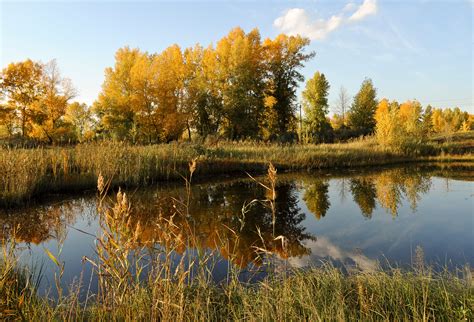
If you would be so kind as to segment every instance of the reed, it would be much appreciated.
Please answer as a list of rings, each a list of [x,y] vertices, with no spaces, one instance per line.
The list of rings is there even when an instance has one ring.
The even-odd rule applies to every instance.
[[[339,320],[474,320],[474,289],[470,267],[455,271],[435,271],[425,265],[422,250],[418,249],[413,269],[403,270],[395,268],[386,270],[378,269],[368,272],[356,271],[345,273],[329,264],[305,269],[291,268],[285,260],[278,259],[269,249],[261,248],[258,256],[262,257],[268,276],[259,282],[251,284],[239,280],[240,268],[232,265],[224,283],[215,283],[211,277],[215,258],[213,253],[190,249],[179,232],[187,229],[192,237],[192,226],[178,227],[172,218],[189,215],[189,195],[174,201],[173,214],[159,217],[156,224],[162,233],[159,240],[151,242],[140,239],[140,221],[135,220],[133,213],[134,205],[125,192],[119,191],[113,200],[109,198],[107,192],[111,182],[100,175],[98,181],[98,210],[101,221],[101,232],[96,239],[96,256],[84,260],[93,267],[98,280],[98,294],[88,294],[81,301],[79,293],[91,285],[74,285],[67,291],[62,290],[60,280],[64,267],[59,258],[60,253],[55,255],[48,251],[48,255],[57,267],[57,299],[37,296],[34,274],[21,267],[13,240],[2,242],[3,256],[0,262],[0,318],[7,320],[150,320],[173,321],[202,320],[216,321],[229,320],[271,321],[276,320]],[[265,182],[261,183],[268,192],[266,200],[258,200],[271,208],[275,198],[276,169],[270,165]],[[192,175],[199,168],[194,161],[188,164],[188,175],[184,176],[188,188],[191,184]],[[245,225],[245,210],[239,220]],[[186,249],[181,257],[177,255],[182,248]],[[273,236],[283,242],[284,236]],[[279,216],[274,210],[272,217]]]

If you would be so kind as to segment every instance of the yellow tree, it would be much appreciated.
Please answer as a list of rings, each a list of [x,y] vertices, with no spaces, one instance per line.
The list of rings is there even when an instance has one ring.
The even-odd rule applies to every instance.
[[[68,103],[64,117],[65,122],[71,127],[71,130],[74,134],[74,140],[81,142],[89,140],[93,138],[95,134],[93,130],[93,121],[92,117],[91,112],[85,103],[74,102],[69,104]]]
[[[68,127],[63,118],[70,100],[77,94],[70,80],[61,76],[56,61],[53,60],[43,66],[42,81],[42,85],[44,92],[42,96],[33,103],[32,108],[35,112],[32,121],[31,137],[51,144],[58,141],[63,141],[69,138]]]
[[[259,132],[264,110],[264,76],[265,70],[263,60],[263,55],[259,32],[256,28],[247,34],[240,28],[235,28],[226,36],[217,43],[216,50],[216,54],[218,58],[216,71],[219,82],[220,91],[222,94],[224,122],[222,122],[222,131],[230,139],[256,138],[260,136]]]
[[[131,80],[131,71],[138,58],[143,54],[137,49],[130,49],[129,47],[119,48],[115,55],[115,63],[114,67],[105,68],[105,79],[102,86],[102,90],[93,106],[94,112],[98,115],[100,122],[98,131],[117,139],[132,138],[133,133],[132,129],[136,129],[135,118],[135,114],[132,105],[132,98],[133,90]]]
[[[130,70],[130,108],[134,115],[134,125],[130,131],[133,140],[147,141],[151,143],[160,141],[162,134],[162,127],[159,120],[157,98],[159,88],[158,87],[157,76],[159,73],[159,65],[154,55],[150,55],[146,53],[139,53],[136,58]]]
[[[191,138],[191,128],[195,128],[200,137],[204,139],[207,135],[214,134],[218,131],[222,115],[222,101],[219,90],[218,81],[216,75],[217,57],[214,50],[211,46],[205,49],[198,44],[192,48],[186,49],[184,53],[185,69],[185,104],[186,124],[189,138]]]
[[[33,105],[43,94],[43,85],[42,81],[43,67],[41,64],[29,59],[23,62],[12,63],[2,70],[0,81],[0,90],[5,97],[7,107],[2,108],[2,120],[8,124],[9,130],[13,133],[15,125],[12,123],[17,123],[22,136],[26,138],[31,127],[31,120],[34,114]]]
[[[15,113],[15,109],[11,105],[6,102],[7,103],[1,104],[0,105],[0,138],[7,138],[13,136],[15,132],[17,118]]]
[[[153,57],[153,62],[155,70],[154,75],[156,83],[156,99],[157,117],[161,127],[161,139],[167,142],[178,139],[182,134],[186,124],[185,93],[185,65],[182,51],[178,45],[173,45],[164,50],[163,52]]]

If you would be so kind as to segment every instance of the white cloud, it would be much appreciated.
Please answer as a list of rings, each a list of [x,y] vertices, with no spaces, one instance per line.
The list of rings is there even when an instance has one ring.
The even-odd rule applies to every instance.
[[[371,259],[359,252],[353,251],[347,251],[342,249],[333,243],[327,238],[322,237],[318,237],[318,239],[314,241],[306,241],[305,246],[311,249],[311,255],[298,258],[294,257],[289,259],[289,263],[294,267],[304,267],[313,265],[322,259],[326,258],[346,264],[346,268],[350,269],[350,260],[354,263],[358,269],[369,272],[377,269],[378,265],[375,260]]]
[[[356,8],[356,4],[352,2],[350,2],[346,4],[343,9],[344,12],[351,11],[355,9]]]
[[[333,15],[326,19],[318,19],[312,22],[306,11],[300,8],[293,8],[286,11],[285,14],[274,20],[274,26],[284,33],[291,35],[300,35],[308,38],[312,40],[321,40],[326,39],[327,35],[341,27],[346,21],[359,21],[363,19],[367,16],[375,14],[377,11],[377,5],[376,0],[364,0],[364,2],[358,7],[352,2],[347,3],[339,14]],[[352,11],[356,8],[356,10],[349,18],[345,17],[344,13]]]
[[[292,35],[298,34],[309,38],[313,40],[319,40],[323,39],[331,32],[338,28],[342,22],[342,16],[331,16],[328,20],[321,19],[311,22],[305,10],[298,8],[294,8],[289,10],[282,16],[278,18],[274,21],[274,26],[286,33]]]
[[[364,1],[354,13],[349,17],[349,21],[357,21],[363,19],[369,15],[373,15],[377,13],[377,0],[364,0]]]

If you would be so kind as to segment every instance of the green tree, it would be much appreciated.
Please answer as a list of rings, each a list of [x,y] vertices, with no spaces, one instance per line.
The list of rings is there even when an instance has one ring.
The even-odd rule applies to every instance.
[[[328,105],[328,91],[330,86],[324,74],[316,72],[313,77],[307,81],[305,89],[302,94],[303,98],[303,106],[305,114],[305,130],[309,141],[314,143],[326,141],[331,133],[331,126],[326,117],[329,108]]]
[[[422,125],[424,133],[426,133],[426,135],[431,135],[433,132],[433,110],[431,105],[428,105],[425,109],[422,116]]]
[[[266,111],[265,114],[265,127],[267,132],[264,136],[276,138],[282,138],[286,136],[296,128],[296,119],[295,114],[297,101],[296,100],[296,92],[299,82],[303,81],[304,77],[299,70],[303,67],[305,62],[315,56],[314,52],[306,53],[304,51],[305,47],[309,44],[309,39],[298,36],[288,36],[280,33],[274,40],[266,39],[263,44],[264,54],[266,69],[265,102]]]
[[[375,112],[377,108],[377,101],[376,97],[377,91],[375,88],[371,79],[365,79],[362,84],[359,91],[354,98],[349,115],[349,125],[354,131],[360,135],[366,135],[374,133],[376,124],[375,117]]]

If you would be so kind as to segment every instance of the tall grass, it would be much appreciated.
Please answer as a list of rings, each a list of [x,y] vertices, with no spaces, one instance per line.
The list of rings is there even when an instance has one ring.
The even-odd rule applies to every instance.
[[[261,248],[258,256],[263,258],[268,276],[259,282],[251,284],[239,281],[239,267],[232,267],[223,284],[212,281],[213,253],[186,251],[182,257],[176,257],[177,250],[189,245],[182,245],[183,241],[173,220],[174,216],[188,216],[190,198],[175,201],[172,217],[164,216],[155,222],[162,232],[159,245],[144,243],[140,238],[140,222],[133,219],[133,203],[124,192],[118,191],[115,200],[109,200],[106,194],[108,183],[101,175],[98,181],[99,198],[98,209],[101,220],[101,232],[96,239],[96,256],[84,259],[93,267],[98,280],[98,294],[86,294],[85,299],[80,300],[81,289],[89,289],[89,285],[78,285],[67,292],[62,290],[60,280],[56,284],[58,298],[52,299],[37,296],[35,287],[26,271],[21,269],[14,248],[7,243],[3,244],[3,258],[0,267],[0,317],[4,319],[45,320],[151,320],[169,321],[206,320],[212,321],[233,320],[267,321],[298,320],[322,321],[327,320],[474,320],[474,287],[470,270],[436,272],[425,266],[422,253],[419,249],[413,269],[404,271],[397,269],[345,273],[329,264],[308,269],[292,269],[286,261],[276,258],[269,249]],[[275,192],[276,169],[269,167],[267,182],[261,182],[268,191],[268,199],[255,201],[267,204],[272,210]],[[64,266],[54,254],[47,252],[49,256],[56,265],[60,279]],[[196,170],[196,163],[189,163],[190,175],[184,176],[187,188],[191,185],[192,173]],[[245,224],[245,206],[239,219]],[[192,227],[187,225],[188,232],[192,237]],[[271,216],[279,216],[276,211]]]
[[[436,143],[422,155],[417,157],[391,152],[376,144],[372,138],[341,144],[301,145],[285,145],[226,142],[214,145],[202,145],[185,143],[142,146],[136,146],[119,142],[105,142],[82,144],[72,147],[58,147],[27,149],[14,149],[0,148],[0,205],[7,206],[21,203],[44,193],[72,191],[91,189],[95,186],[97,176],[101,173],[108,178],[112,178],[112,185],[126,187],[152,184],[159,181],[180,179],[187,170],[188,160],[197,160],[199,166],[195,173],[201,177],[225,173],[264,172],[267,163],[271,162],[280,169],[286,170],[372,166],[419,160],[437,160],[450,161],[459,159],[472,161],[472,147],[462,151],[470,154],[459,156],[452,156],[445,153],[451,151],[445,147],[445,143]]]

